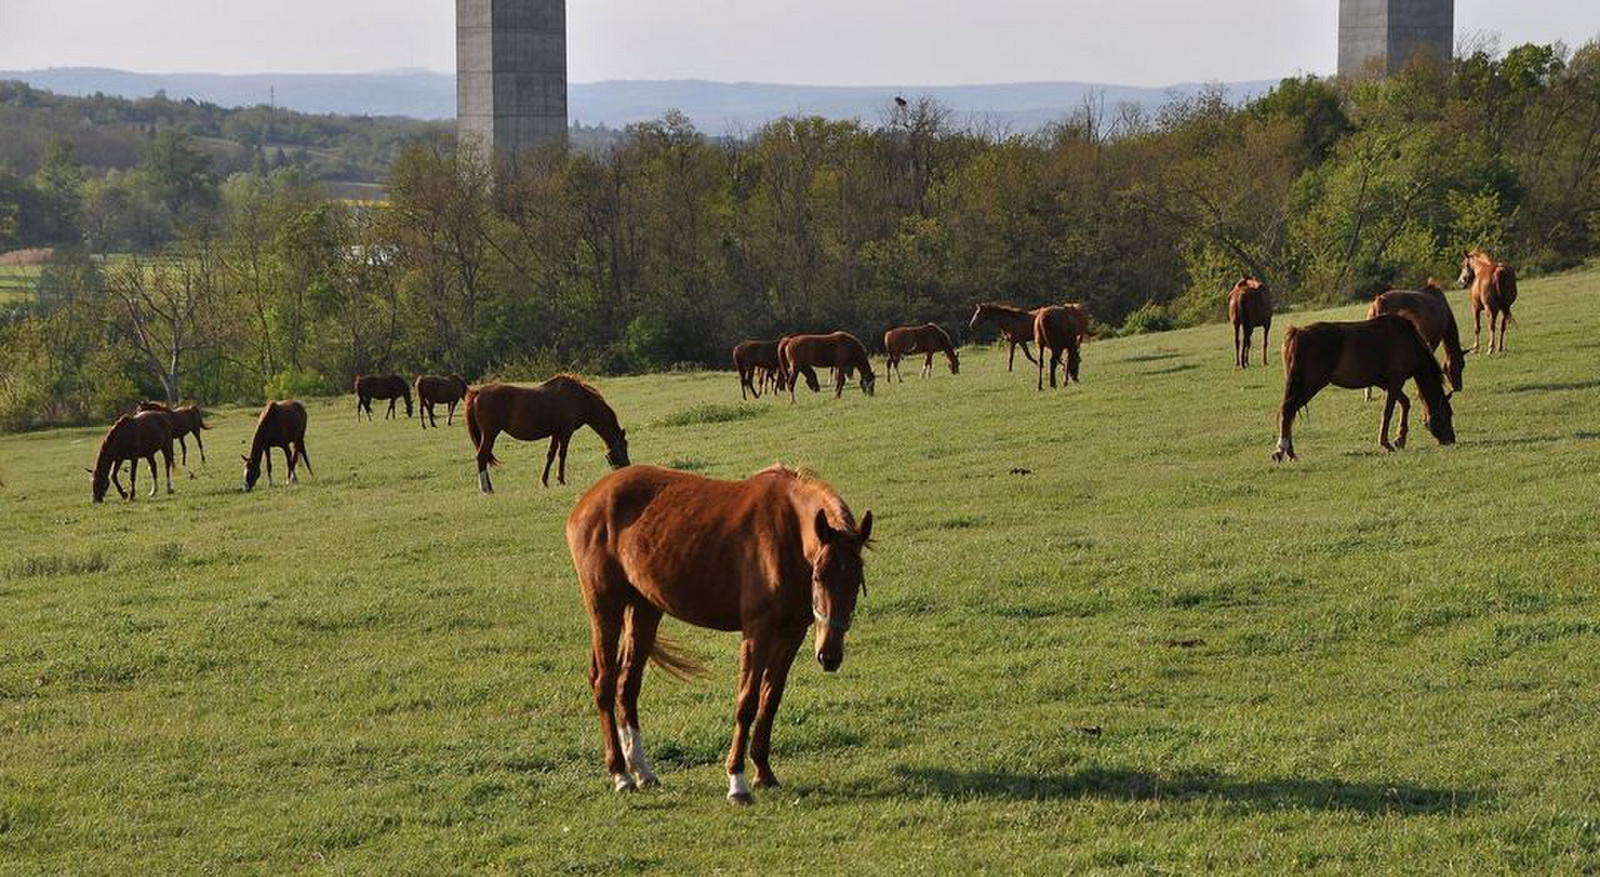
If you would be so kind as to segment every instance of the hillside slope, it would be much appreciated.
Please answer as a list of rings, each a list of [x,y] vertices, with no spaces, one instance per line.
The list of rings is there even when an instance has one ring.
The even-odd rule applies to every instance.
[[[774,766],[787,785],[737,812],[722,802],[737,639],[668,622],[667,631],[711,663],[711,681],[685,684],[647,675],[642,724],[665,788],[625,798],[607,791],[586,679],[588,627],[561,533],[574,497],[605,471],[599,441],[587,430],[574,439],[568,488],[538,487],[544,444],[501,443],[496,496],[478,496],[464,429],[421,432],[414,421],[355,423],[349,398],[311,405],[312,476],[296,487],[239,494],[239,457],[252,413],[220,410],[207,437],[211,464],[169,498],[91,506],[87,476],[99,431],[67,430],[0,438],[6,547],[0,586],[0,858],[36,872],[524,871],[582,873],[1086,871],[1573,872],[1600,868],[1597,804],[1600,695],[1600,483],[1599,270],[1526,283],[1505,357],[1470,357],[1451,448],[1439,448],[1418,425],[1411,450],[1385,455],[1375,447],[1381,404],[1326,390],[1296,433],[1301,463],[1270,464],[1281,369],[1232,370],[1226,326],[1091,343],[1079,387],[1037,394],[1031,370],[1007,375],[1000,350],[968,349],[961,374],[880,386],[878,395],[740,403],[732,374],[680,374],[605,381],[639,461],[737,478],[777,461],[811,465],[878,521],[865,598],[840,676],[824,676],[803,651],[776,726]]]

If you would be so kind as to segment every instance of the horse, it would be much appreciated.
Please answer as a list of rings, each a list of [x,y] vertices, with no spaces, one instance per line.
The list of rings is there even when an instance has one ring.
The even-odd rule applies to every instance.
[[[260,476],[262,459],[265,458],[268,487],[273,486],[271,455],[272,448],[281,448],[287,459],[289,485],[298,483],[296,468],[297,461],[304,462],[308,473],[314,474],[306,451],[305,438],[307,423],[307,413],[301,402],[289,400],[270,402],[261,410],[253,437],[250,454],[242,457],[245,464],[243,489],[246,493],[252,491]]]
[[[447,426],[453,425],[453,414],[456,406],[465,396],[469,388],[468,382],[456,373],[447,376],[421,375],[416,377],[414,385],[418,403],[421,409],[418,420],[424,430],[430,425],[437,427],[434,408],[435,404],[447,404]]]
[[[1081,361],[1079,323],[1071,308],[1059,306],[1049,306],[1038,309],[1034,321],[1034,338],[1038,351],[1038,390],[1043,391],[1047,349],[1049,353],[1050,387],[1056,388],[1056,368],[1062,364],[1062,352],[1067,353],[1067,360],[1064,368],[1062,385],[1079,380],[1079,368]]]
[[[1493,261],[1485,251],[1479,249],[1466,252],[1461,264],[1462,270],[1458,281],[1461,287],[1471,289],[1471,303],[1474,319],[1474,351],[1479,350],[1482,315],[1485,311],[1489,312],[1491,341],[1490,353],[1505,352],[1505,333],[1512,316],[1511,310],[1517,298],[1516,272],[1509,266]],[[1498,341],[1495,333],[1498,316]]]
[[[780,371],[779,347],[780,341],[763,341],[747,340],[736,345],[732,351],[733,361],[739,377],[742,400],[746,399],[747,391],[756,398],[760,398],[762,388],[770,377],[777,375]]]
[[[923,378],[931,377],[933,370],[933,355],[943,351],[952,376],[960,373],[959,357],[946,332],[936,324],[928,323],[920,326],[904,326],[891,329],[884,335],[884,345],[888,355],[886,366],[886,378],[892,374],[897,375],[903,383],[903,377],[900,373],[900,360],[905,356],[918,353],[925,354],[925,362],[920,374]]]
[[[158,452],[164,457],[167,494],[174,493],[171,477],[173,463],[171,422],[161,412],[143,412],[119,417],[108,430],[99,448],[94,468],[85,470],[92,475],[92,498],[95,503],[103,502],[108,486],[115,486],[119,496],[131,501],[136,498],[137,463],[142,459],[148,462],[151,475],[150,497],[156,496],[158,484],[155,457]],[[130,461],[130,483],[126,492],[120,483],[118,471],[123,461]]]
[[[164,403],[153,401],[142,401],[136,404],[136,412],[153,412],[162,413],[167,417],[174,439],[179,442],[182,453],[182,466],[187,467],[186,457],[187,453],[185,436],[192,435],[195,439],[203,464],[206,460],[201,433],[212,428],[203,421],[203,412],[198,405],[187,405],[174,409]]]
[[[795,398],[795,388],[800,376],[804,375],[812,392],[819,392],[819,383],[814,370],[815,366],[828,366],[834,369],[835,397],[840,398],[853,370],[861,373],[860,385],[865,395],[874,395],[876,375],[872,368],[865,346],[851,334],[840,331],[825,335],[793,335],[782,340],[779,346],[782,369],[787,378],[787,387],[792,403]]]
[[[830,485],[783,466],[773,466],[738,482],[712,480],[689,473],[636,465],[605,477],[581,497],[567,520],[566,538],[590,617],[592,643],[589,679],[600,721],[606,764],[615,792],[658,785],[648,761],[638,719],[638,701],[647,658],[674,676],[701,674],[704,668],[657,634],[663,613],[698,627],[742,633],[735,727],[726,764],[731,804],[753,803],[744,768],[747,745],[759,789],[780,786],[769,764],[771,732],[791,664],[810,627],[815,626],[814,655],[826,673],[839,670],[858,595],[865,593],[862,551],[871,541],[872,515],[865,512],[858,526],[847,505]]]
[[[977,304],[969,325],[969,331],[975,329],[981,322],[991,322],[998,328],[1009,344],[1008,372],[1014,371],[1014,360],[1016,349],[1020,345],[1027,360],[1031,363],[1038,363],[1028,348],[1028,342],[1033,339],[1034,319],[1037,311],[1027,311],[1003,304],[988,302]]]
[[[1273,312],[1273,307],[1270,293],[1261,281],[1249,274],[1244,274],[1230,291],[1228,298],[1229,320],[1233,328],[1235,352],[1235,363],[1237,368],[1248,368],[1252,335],[1258,326],[1262,331],[1263,345],[1263,367],[1267,366],[1269,361],[1270,331]]]
[[[357,415],[358,422],[362,410],[366,411],[370,422],[373,418],[371,404],[372,399],[386,399],[389,403],[385,419],[396,416],[395,408],[397,400],[403,398],[405,403],[406,415],[409,419],[413,413],[413,406],[410,386],[402,376],[392,375],[357,375],[354,379],[354,391],[358,398]]]
[[[1388,393],[1379,443],[1388,452],[1405,446],[1408,430],[1410,402],[1403,389],[1407,379],[1415,381],[1426,411],[1426,424],[1440,445],[1452,445],[1456,440],[1449,392],[1444,389],[1444,376],[1435,357],[1409,320],[1391,313],[1365,321],[1340,323],[1315,323],[1302,328],[1291,326],[1285,333],[1283,348],[1286,382],[1279,414],[1280,437],[1272,456],[1275,461],[1295,460],[1291,429],[1294,417],[1327,384],[1350,389],[1381,387]],[[1393,409],[1397,403],[1402,407],[1402,421],[1395,445],[1388,438]]]
[[[551,464],[559,453],[558,483],[565,485],[565,464],[571,435],[583,426],[590,426],[607,445],[606,459],[614,469],[630,465],[625,429],[620,428],[616,415],[597,390],[575,375],[561,374],[532,389],[496,383],[468,390],[466,397],[465,417],[470,438],[476,450],[480,488],[485,495],[494,493],[487,468],[499,464],[493,453],[494,440],[502,431],[523,442],[549,437],[550,443],[542,478],[543,486],[548,487]]]
[[[1392,290],[1374,297],[1367,314],[1368,320],[1389,312],[1410,320],[1431,350],[1437,350],[1442,343],[1446,352],[1445,374],[1454,393],[1462,389],[1465,360],[1456,321],[1445,295],[1436,281],[1431,280],[1420,290]],[[1367,389],[1367,399],[1371,399],[1371,388]]]

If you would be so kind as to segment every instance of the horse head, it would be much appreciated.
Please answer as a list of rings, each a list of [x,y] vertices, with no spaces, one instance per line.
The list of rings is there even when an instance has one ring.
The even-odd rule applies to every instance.
[[[244,462],[243,491],[247,493],[252,491],[260,476],[260,465],[258,460],[255,460],[248,456],[241,455],[241,458]]]
[[[1471,251],[1467,251],[1464,255],[1461,265],[1461,272],[1458,278],[1458,285],[1462,288],[1468,288],[1473,284],[1475,277],[1475,266],[1474,264],[1477,254]]]
[[[949,367],[951,374],[956,375],[960,374],[960,366],[959,355],[955,350],[950,350],[947,355]]]
[[[1440,444],[1446,446],[1454,444],[1456,440],[1453,424],[1453,413],[1451,402],[1454,392],[1445,392],[1431,405],[1424,397],[1427,413],[1425,422],[1429,430]]]
[[[110,480],[107,472],[99,472],[85,467],[84,471],[91,475],[92,491],[92,498],[94,503],[102,503],[110,485]]]
[[[873,523],[871,511],[864,514],[858,529],[836,528],[829,522],[826,510],[818,508],[813,525],[820,549],[812,561],[812,591],[813,615],[816,623],[815,658],[826,672],[836,672],[843,662],[845,633],[849,630],[858,597],[865,592],[864,569],[862,551],[869,543]]]
[[[626,435],[626,430],[619,427],[615,441],[608,443],[606,457],[608,464],[617,469],[631,465],[628,453],[628,445]]]

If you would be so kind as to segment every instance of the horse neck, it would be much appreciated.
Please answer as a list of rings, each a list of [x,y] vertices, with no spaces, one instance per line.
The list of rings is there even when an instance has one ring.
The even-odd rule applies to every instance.
[[[1446,304],[1445,309],[1445,319],[1442,336],[1442,340],[1448,358],[1455,363],[1464,363],[1464,351],[1462,347],[1458,327],[1453,312]]]
[[[97,477],[103,475],[109,471],[112,465],[122,458],[114,450],[115,441],[122,435],[123,421],[119,421],[108,432],[98,449],[94,473]]]
[[[1443,400],[1445,396],[1443,374],[1432,353],[1418,335],[1417,339],[1418,353],[1418,365],[1413,374],[1413,378],[1426,407],[1430,411],[1434,410]]]
[[[591,427],[609,447],[615,445],[620,433],[620,425],[613,409],[598,395],[588,390],[583,390],[583,400],[581,410],[582,421]]]
[[[258,463],[270,444],[270,433],[275,427],[277,412],[275,408],[259,421],[253,437],[250,458],[252,464]]]

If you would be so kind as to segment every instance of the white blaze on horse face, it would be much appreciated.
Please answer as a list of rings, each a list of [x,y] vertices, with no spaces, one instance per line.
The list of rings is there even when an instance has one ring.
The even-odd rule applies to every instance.
[[[629,769],[636,777],[641,784],[652,784],[657,781],[647,758],[641,732],[637,727],[627,726],[622,729],[621,734],[624,756]]]
[[[728,775],[729,777],[729,790],[728,795],[729,799],[746,798],[750,797],[750,789],[743,773],[732,773]]]

